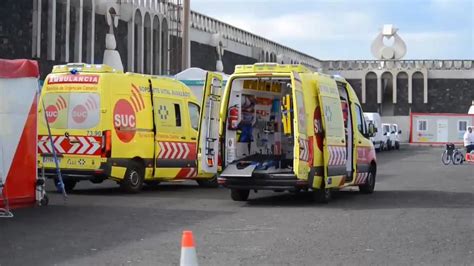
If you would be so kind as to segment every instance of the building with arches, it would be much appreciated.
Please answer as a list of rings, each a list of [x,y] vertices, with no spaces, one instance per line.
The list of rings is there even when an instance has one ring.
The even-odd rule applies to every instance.
[[[446,60],[403,60],[408,48],[392,25],[386,25],[370,48],[377,60],[348,60],[324,61],[200,13],[190,11],[188,24],[190,57],[188,66],[217,71],[220,64],[224,73],[233,73],[235,65],[263,62],[302,64],[313,70],[342,75],[350,82],[358,94],[365,111],[379,112],[386,117],[406,117],[413,112],[439,112],[466,113],[474,97],[474,59]],[[0,9],[0,44],[0,58],[29,58],[39,61],[42,79],[51,71],[53,65],[71,62],[102,63],[108,37],[111,30],[116,41],[116,49],[120,55],[124,71],[161,75],[172,75],[184,69],[181,58],[183,24],[182,17],[182,0],[3,0]],[[391,47],[384,45],[383,38],[388,36],[395,37],[396,41]]]

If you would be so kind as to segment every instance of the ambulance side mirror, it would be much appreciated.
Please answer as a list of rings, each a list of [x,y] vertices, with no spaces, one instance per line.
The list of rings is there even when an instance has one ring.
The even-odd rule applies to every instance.
[[[399,129],[398,134],[402,134],[402,131],[400,130]]]

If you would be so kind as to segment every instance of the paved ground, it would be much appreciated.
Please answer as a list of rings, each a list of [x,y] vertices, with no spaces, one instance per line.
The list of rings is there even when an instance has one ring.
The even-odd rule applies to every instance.
[[[228,191],[224,189],[202,189],[191,183],[166,185],[154,190],[148,190],[138,195],[123,195],[113,183],[98,185],[80,184],[76,193],[65,203],[58,194],[50,194],[51,202],[49,207],[15,210],[15,218],[0,220],[0,265],[176,265],[179,261],[181,231],[189,229],[194,231],[200,265],[459,265],[474,265],[474,165],[446,166],[440,164],[440,148],[405,147],[400,151],[380,153],[376,192],[372,195],[361,195],[356,190],[340,192],[329,205],[312,204],[307,201],[307,194],[294,195],[282,193],[264,193],[252,194],[249,203],[238,203],[230,200]]]

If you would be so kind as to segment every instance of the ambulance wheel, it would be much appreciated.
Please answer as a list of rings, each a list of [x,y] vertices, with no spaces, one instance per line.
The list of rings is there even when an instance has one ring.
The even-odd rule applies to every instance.
[[[319,189],[316,189],[312,191],[312,200],[318,203],[327,203],[330,201],[331,197],[331,189],[327,188],[324,187],[324,186]]]
[[[196,181],[200,187],[211,188],[217,188],[218,186],[217,174],[210,179],[197,179]]]
[[[77,181],[71,180],[64,180],[63,183],[64,183],[64,187],[66,192],[69,193],[73,191],[75,186],[77,183]]]
[[[231,189],[231,196],[232,200],[237,201],[247,201],[249,196],[250,190],[242,189]]]
[[[366,183],[362,185],[359,185],[359,191],[364,194],[369,194],[373,193],[375,188],[376,172],[373,166],[368,174],[366,181]]]
[[[133,161],[131,161],[126,171],[124,178],[120,183],[120,186],[122,190],[128,193],[139,193],[142,188],[144,181],[144,172],[143,167],[140,163]]]
[[[395,144],[395,149],[398,150],[400,149],[400,144],[401,143],[397,142]]]

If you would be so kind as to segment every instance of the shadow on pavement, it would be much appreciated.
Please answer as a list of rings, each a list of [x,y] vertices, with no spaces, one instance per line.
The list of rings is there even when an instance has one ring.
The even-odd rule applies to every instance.
[[[246,207],[322,207],[326,208],[363,209],[386,209],[409,208],[464,208],[469,209],[473,208],[474,193],[460,192],[451,192],[424,190],[386,191],[377,191],[372,194],[366,195],[362,194],[356,191],[341,191],[333,193],[333,199],[327,204],[321,204],[310,202],[311,193],[288,194],[290,193],[278,194],[273,196],[257,198],[252,198],[247,202]],[[255,193],[250,196],[255,197]]]
[[[51,265],[79,257],[83,257],[129,243],[137,242],[169,231],[187,227],[203,220],[209,219],[221,213],[214,211],[175,210],[154,208],[141,208],[113,206],[50,206],[38,208],[22,209],[15,210],[15,218],[0,220],[0,234],[2,244],[0,250],[0,265]],[[181,235],[177,235],[175,241],[178,248]]]

